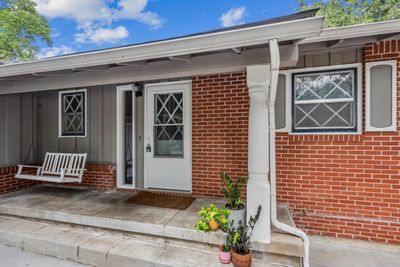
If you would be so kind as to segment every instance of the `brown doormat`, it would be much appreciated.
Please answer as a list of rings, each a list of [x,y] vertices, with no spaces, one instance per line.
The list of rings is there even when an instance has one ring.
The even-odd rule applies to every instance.
[[[135,195],[125,200],[125,203],[137,204],[142,205],[159,207],[175,209],[184,210],[190,206],[196,198],[188,196],[174,196],[159,194],[151,192],[140,191]]]

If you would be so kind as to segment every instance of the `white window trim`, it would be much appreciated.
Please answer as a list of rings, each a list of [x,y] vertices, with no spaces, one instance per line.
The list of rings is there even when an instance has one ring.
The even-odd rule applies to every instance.
[[[329,66],[295,69],[281,71],[278,73],[286,75],[286,119],[285,128],[279,129],[275,132],[287,132],[292,135],[343,135],[362,134],[362,63],[355,63],[353,64],[344,64]],[[322,71],[329,71],[341,69],[345,69],[346,68],[357,68],[357,111],[357,122],[356,131],[352,132],[336,132],[332,131],[316,132],[293,132],[292,129],[292,74],[307,72]]]
[[[397,130],[397,116],[396,118],[397,110],[397,60],[388,60],[386,61],[367,62],[365,65],[366,79],[366,103],[365,130],[371,132],[389,132]],[[392,67],[392,125],[387,127],[379,128],[375,127],[371,125],[370,117],[371,107],[371,100],[370,96],[371,88],[370,76],[371,68],[382,65],[387,65]]]
[[[58,138],[86,138],[88,133],[88,107],[87,102],[88,104],[87,97],[87,89],[75,89],[73,90],[69,90],[59,91],[59,106],[58,127]],[[84,135],[73,135],[69,136],[65,135],[62,135],[62,95],[64,94],[73,93],[77,93],[79,92],[83,92],[85,96],[85,103],[84,101],[85,109],[85,118],[84,116],[85,124],[85,131]]]

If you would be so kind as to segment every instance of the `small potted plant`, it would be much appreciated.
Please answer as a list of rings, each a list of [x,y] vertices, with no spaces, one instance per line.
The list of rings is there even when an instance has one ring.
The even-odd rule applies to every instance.
[[[251,247],[251,238],[253,230],[259,218],[261,211],[261,206],[259,206],[255,217],[251,216],[247,225],[244,225],[240,222],[235,234],[234,239],[232,246],[232,262],[235,267],[250,267],[252,263],[252,254],[250,249]]]
[[[226,209],[220,209],[212,203],[210,206],[206,208],[202,207],[200,211],[198,212],[200,220],[199,221],[196,226],[197,231],[205,232],[207,233],[211,231],[215,231],[219,229],[221,227],[222,229],[226,229],[228,224],[228,217],[230,213],[230,211]]]
[[[224,242],[219,246],[219,250],[218,257],[219,261],[224,264],[228,264],[231,263],[232,255],[232,247],[233,245],[236,241],[238,237],[238,233],[237,233],[235,228],[232,227],[233,222],[232,220],[228,222],[228,225],[226,225],[226,229],[224,229],[227,234]]]
[[[223,185],[220,190],[224,196],[226,203],[225,207],[230,211],[230,220],[233,220],[233,227],[236,228],[238,227],[240,221],[242,221],[242,225],[246,220],[246,211],[245,206],[241,198],[242,190],[241,192],[241,187],[246,181],[246,177],[239,177],[234,183],[231,177],[227,173],[221,174],[221,178]]]
[[[228,264],[231,263],[231,247],[229,243],[228,242],[224,242],[223,244],[219,246],[218,258],[220,262],[224,264]]]

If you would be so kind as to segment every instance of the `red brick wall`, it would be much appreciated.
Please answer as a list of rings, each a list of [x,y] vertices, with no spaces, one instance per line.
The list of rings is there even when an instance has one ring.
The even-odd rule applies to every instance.
[[[13,166],[15,167],[0,167],[0,194],[8,193],[14,191],[20,190],[26,188],[27,188],[35,185],[39,183],[33,181],[18,179],[14,178],[14,177],[18,170],[18,167]]]
[[[278,202],[289,204],[295,213],[295,220],[298,226],[309,233],[316,234],[400,244],[400,136],[398,132],[374,133],[368,132],[358,135],[301,135],[291,136],[287,134],[278,134],[277,141],[277,156]],[[364,52],[365,61],[398,59],[398,77],[400,77],[400,41],[366,45]],[[398,79],[397,117],[399,121],[400,105],[400,79]],[[365,88],[363,88],[363,110],[365,110]]]
[[[192,159],[193,194],[199,196],[220,196],[219,192],[220,182],[219,177],[220,173],[224,171],[228,172],[235,178],[239,176],[247,176],[247,135],[249,102],[246,81],[246,74],[243,72],[228,74],[221,74],[193,77],[192,90]]]
[[[90,187],[105,190],[114,190],[116,187],[116,169],[115,165],[108,164],[92,163],[88,163],[85,167],[86,169],[81,184],[75,183],[68,183],[63,185],[74,186],[79,186]]]
[[[309,233],[314,234],[360,239],[392,243],[400,243],[400,133],[368,133],[358,134],[316,135],[291,135],[284,133],[277,133],[277,156],[278,202],[289,205],[294,210],[294,218],[298,226]],[[238,73],[202,76],[193,78],[193,191],[196,196],[220,196],[218,191],[220,183],[218,176],[221,171],[227,171],[235,176],[247,174],[247,137],[248,115],[248,96],[244,72]],[[400,41],[366,45],[364,54],[366,61],[395,59],[400,60]],[[363,118],[365,107],[365,91],[363,87]],[[400,87],[398,99],[398,113],[400,113]]]
[[[75,183],[67,183],[61,185],[74,186],[78,186],[91,187],[106,190],[114,190],[116,186],[116,169],[114,165],[106,164],[96,164],[90,163],[86,165],[86,170],[83,177],[81,184]],[[0,194],[14,191],[37,185],[42,182],[33,181],[22,179],[18,179],[14,178],[14,177],[18,170],[18,167],[13,166],[11,167],[4,167],[0,168]],[[24,173],[36,173],[36,170],[28,171],[24,169]],[[61,184],[55,183],[57,185]]]

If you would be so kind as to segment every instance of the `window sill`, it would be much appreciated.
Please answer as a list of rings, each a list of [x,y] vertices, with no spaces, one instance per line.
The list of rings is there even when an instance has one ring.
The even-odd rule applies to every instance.
[[[357,132],[351,133],[342,133],[337,132],[333,133],[289,133],[289,140],[292,142],[359,142],[363,141],[364,137],[365,136],[361,133]]]

